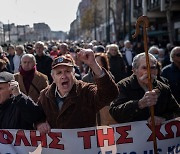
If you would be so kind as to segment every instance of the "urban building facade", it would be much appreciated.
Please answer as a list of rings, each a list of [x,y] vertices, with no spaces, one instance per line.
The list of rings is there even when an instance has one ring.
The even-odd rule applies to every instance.
[[[31,27],[28,25],[15,25],[14,23],[10,24],[3,24],[1,21],[0,24],[0,45],[12,43],[21,44],[21,43],[37,41],[42,40],[40,41],[56,40],[66,40],[67,36],[67,34],[66,32],[58,31],[51,31],[50,27],[47,24],[43,23],[34,23],[33,27]]]
[[[1,45],[4,41],[4,37],[3,28],[3,24],[4,23],[0,22],[0,43]]]
[[[106,41],[106,43],[111,42],[117,42],[121,40],[128,40],[126,39],[132,40],[132,35],[135,31],[135,25],[136,21],[140,16],[144,15],[148,17],[150,22],[150,26],[148,30],[148,35],[152,41],[157,42],[170,42],[171,44],[180,42],[180,0],[95,0],[82,0],[78,7],[76,19],[72,22],[70,30],[70,34],[75,34],[71,39],[88,40],[93,40],[95,39],[99,41]],[[135,41],[139,41],[143,38],[139,37]],[[100,19],[100,22],[97,20]],[[91,16],[92,18],[88,17]]]

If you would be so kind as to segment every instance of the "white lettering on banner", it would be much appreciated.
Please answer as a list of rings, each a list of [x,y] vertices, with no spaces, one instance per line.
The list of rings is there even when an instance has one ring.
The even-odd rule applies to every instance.
[[[0,154],[51,154],[60,154],[58,153],[69,154],[75,153],[82,154],[121,154],[153,154],[152,130],[146,121],[141,121],[137,122],[127,123],[108,126],[102,126],[86,128],[78,129],[52,129],[50,133],[47,134],[32,130],[0,130]],[[164,124],[156,127],[156,133],[158,149],[158,154],[180,154],[180,117],[175,119],[168,121]]]
[[[40,143],[39,145],[35,151],[33,152],[29,152],[29,154],[41,154],[42,150],[42,147]]]

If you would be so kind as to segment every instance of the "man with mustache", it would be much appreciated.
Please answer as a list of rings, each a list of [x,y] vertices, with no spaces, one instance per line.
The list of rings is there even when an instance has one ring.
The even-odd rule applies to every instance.
[[[151,124],[151,119],[150,114],[149,107],[154,105],[155,121],[155,125],[160,125],[166,120],[168,120],[180,115],[180,106],[175,99],[171,92],[169,87],[156,79],[157,75],[157,60],[153,55],[149,53],[150,68],[151,72],[152,81],[153,89],[152,91],[148,91],[148,78],[145,53],[140,53],[134,57],[132,65],[133,71],[132,75],[118,82],[118,85],[120,93],[117,99],[111,104],[110,113],[115,120],[120,123],[127,122],[139,121],[144,120],[148,120],[148,123]]]

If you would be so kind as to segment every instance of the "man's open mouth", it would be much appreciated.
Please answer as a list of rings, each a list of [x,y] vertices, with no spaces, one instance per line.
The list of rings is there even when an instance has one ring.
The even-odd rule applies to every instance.
[[[62,87],[67,88],[68,84],[68,81],[64,81],[66,82],[62,82]]]

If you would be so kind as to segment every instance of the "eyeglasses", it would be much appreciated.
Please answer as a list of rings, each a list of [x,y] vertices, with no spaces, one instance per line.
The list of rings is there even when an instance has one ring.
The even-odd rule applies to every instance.
[[[174,55],[177,57],[180,57],[180,53],[178,53]]]

